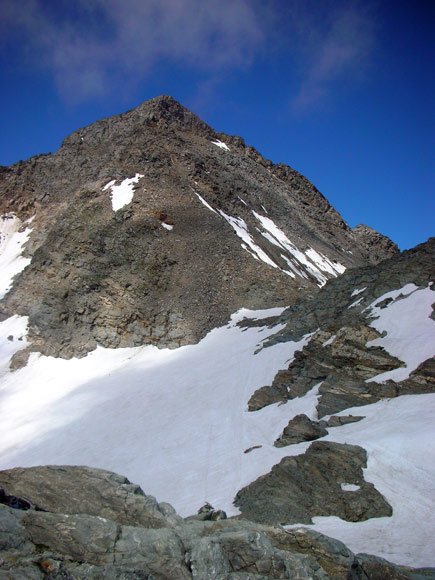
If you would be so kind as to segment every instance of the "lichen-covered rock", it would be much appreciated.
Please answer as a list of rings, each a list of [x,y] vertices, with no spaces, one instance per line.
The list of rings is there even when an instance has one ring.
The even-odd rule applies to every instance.
[[[82,514],[75,515],[29,511],[23,520],[23,524],[33,544],[47,547],[54,552],[64,557],[68,556],[79,562],[88,562],[96,565],[113,564],[113,553],[119,532],[119,525],[112,521],[99,517],[95,517]]]

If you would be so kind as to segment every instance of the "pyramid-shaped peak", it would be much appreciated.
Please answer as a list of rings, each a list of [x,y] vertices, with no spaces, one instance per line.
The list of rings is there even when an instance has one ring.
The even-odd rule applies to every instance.
[[[97,145],[102,142],[108,144],[122,140],[126,143],[131,142],[132,134],[136,134],[137,130],[145,126],[153,126],[164,132],[178,130],[191,132],[212,139],[217,137],[217,133],[197,116],[169,95],[161,95],[143,102],[136,107],[122,114],[100,120],[86,127],[81,128],[65,138],[62,144],[63,148],[80,146],[83,141],[89,144]]]
[[[138,106],[137,109],[152,109],[164,111],[188,111],[185,107],[170,95],[160,95],[145,101]]]
[[[170,95],[161,95],[143,102],[132,111],[137,113],[141,119],[149,122],[153,122],[170,126],[187,128],[196,131],[210,135],[214,135],[214,130],[188,109],[181,104]]]

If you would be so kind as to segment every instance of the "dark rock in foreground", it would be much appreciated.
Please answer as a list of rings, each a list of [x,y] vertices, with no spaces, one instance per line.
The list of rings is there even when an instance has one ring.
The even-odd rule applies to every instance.
[[[0,580],[266,580],[270,579],[329,580],[379,580],[383,578],[414,580],[431,577],[432,570],[417,571],[397,566],[373,556],[355,555],[340,542],[308,529],[301,528],[285,530],[281,527],[264,525],[239,518],[205,521],[180,518],[169,505],[159,503],[125,478],[106,471],[81,467],[50,466],[0,471],[0,485],[5,486],[8,496],[22,494],[30,504],[38,502],[39,509],[14,509],[6,505],[0,505]]]

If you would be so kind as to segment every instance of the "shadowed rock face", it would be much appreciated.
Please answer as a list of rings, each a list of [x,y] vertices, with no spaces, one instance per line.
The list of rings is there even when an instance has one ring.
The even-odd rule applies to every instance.
[[[278,526],[267,526],[239,518],[212,522],[179,518],[168,504],[161,504],[124,478],[106,471],[81,467],[53,466],[0,471],[0,485],[6,484],[8,494],[24,492],[29,499],[37,499],[48,511],[22,510],[0,505],[0,578],[18,580],[200,580],[290,580],[296,578],[303,580],[378,580],[382,578],[418,580],[418,571],[399,567],[379,558],[365,555],[356,556],[340,542],[308,529],[301,528],[285,530]],[[159,522],[155,520],[156,509],[160,516]],[[426,578],[432,572],[425,569]],[[129,509],[141,505],[142,509]]]
[[[126,113],[90,125],[68,136],[55,154],[38,156],[10,167],[0,168],[0,212],[12,212],[24,219],[34,216],[31,237],[25,248],[33,263],[20,275],[1,306],[5,312],[30,316],[29,336],[35,349],[48,354],[65,356],[82,355],[97,346],[118,347],[152,344],[172,347],[197,341],[212,328],[223,324],[238,307],[261,308],[292,303],[302,290],[316,291],[319,282],[339,273],[332,267],[338,263],[347,268],[362,265],[392,256],[398,248],[379,234],[372,238],[370,249],[360,235],[355,234],[323,196],[309,181],[288,166],[272,164],[240,138],[218,133],[170,97],[162,96],[151,100]],[[111,180],[118,184],[139,174],[132,201],[115,212],[112,208],[109,191],[102,190]],[[267,219],[272,220],[297,250],[291,251],[269,235]],[[329,260],[316,274],[312,272],[325,257]],[[249,233],[248,241],[237,236],[236,231]],[[301,251],[302,262],[295,257],[295,251]],[[228,149],[215,145],[224,142]]]

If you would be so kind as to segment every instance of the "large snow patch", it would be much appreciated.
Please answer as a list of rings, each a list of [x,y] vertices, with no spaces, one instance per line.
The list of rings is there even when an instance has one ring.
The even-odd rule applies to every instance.
[[[296,349],[301,349],[309,337],[297,343],[281,343],[254,354],[264,340],[282,327],[241,328],[235,323],[243,317],[259,318],[276,314],[276,310],[259,312],[242,310],[224,327],[213,330],[198,344],[171,350],[160,350],[152,346],[111,350],[99,348],[82,359],[63,360],[32,354],[26,367],[13,373],[6,372],[0,387],[0,402],[3,410],[0,428],[0,468],[46,464],[83,464],[112,470],[125,475],[142,486],[145,492],[156,496],[161,501],[170,501],[182,516],[195,513],[206,500],[231,514],[238,513],[232,502],[237,490],[266,472],[288,452],[273,447],[273,442],[288,422],[289,408],[274,405],[256,414],[246,412],[247,401],[257,388],[271,383],[278,369],[287,366]],[[317,398],[313,396],[302,403],[305,413],[315,409]],[[243,451],[256,445],[263,446],[249,453]]]

